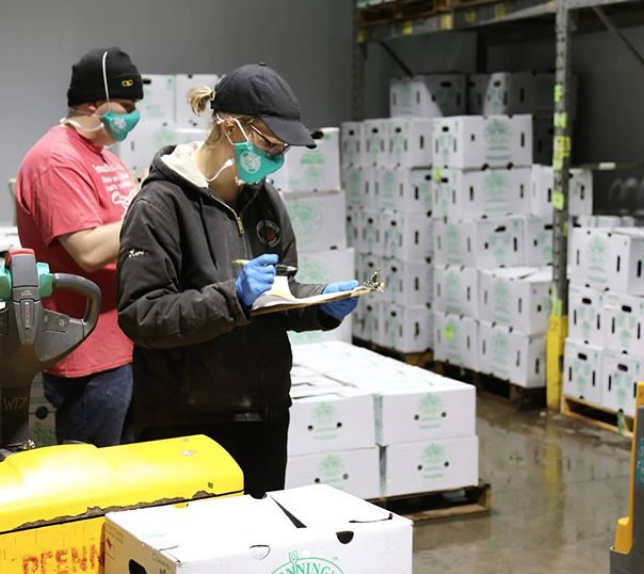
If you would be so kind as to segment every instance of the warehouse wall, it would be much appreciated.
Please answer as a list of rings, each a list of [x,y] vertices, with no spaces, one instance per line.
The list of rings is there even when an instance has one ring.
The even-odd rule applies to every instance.
[[[0,134],[0,223],[13,220],[13,212],[5,182],[14,174],[23,155],[38,138],[66,112],[65,95],[73,63],[86,51],[94,47],[118,45],[131,55],[141,71],[151,73],[196,73],[223,72],[252,61],[265,60],[288,79],[299,96],[307,123],[312,126],[335,125],[351,116],[351,63],[352,9],[349,0],[185,0],[1,0],[0,8]]]

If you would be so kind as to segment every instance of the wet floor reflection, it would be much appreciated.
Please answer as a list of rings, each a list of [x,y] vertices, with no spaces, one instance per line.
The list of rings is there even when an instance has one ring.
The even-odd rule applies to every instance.
[[[492,484],[493,513],[489,516],[418,524],[415,529],[414,574],[444,573],[459,574],[608,574],[609,548],[613,541],[616,519],[626,514],[630,457],[630,443],[622,437],[590,428],[575,421],[537,411],[519,413],[507,405],[490,399],[478,399],[478,432],[481,443],[481,477]]]

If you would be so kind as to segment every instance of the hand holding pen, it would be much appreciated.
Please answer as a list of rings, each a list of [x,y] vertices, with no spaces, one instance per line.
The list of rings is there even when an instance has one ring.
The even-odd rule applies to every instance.
[[[282,273],[295,272],[297,271],[297,267],[287,265],[279,263],[276,263],[274,266],[277,273]],[[244,265],[248,264],[252,260],[241,259],[237,259],[232,262],[237,265]]]

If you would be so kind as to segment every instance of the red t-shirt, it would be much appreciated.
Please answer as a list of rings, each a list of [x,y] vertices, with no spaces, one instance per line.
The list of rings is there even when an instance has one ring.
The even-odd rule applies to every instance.
[[[51,272],[71,273],[85,277],[96,283],[102,292],[101,312],[96,329],[74,352],[48,369],[49,373],[67,377],[80,377],[122,366],[131,362],[132,344],[117,325],[116,299],[116,264],[112,263],[95,272],[88,273],[79,267],[57,239],[61,235],[88,229],[121,220],[136,191],[136,186],[128,170],[116,156],[105,148],[98,147],[82,137],[72,128],[57,126],[49,130],[31,149],[24,158],[17,175],[16,196],[17,221],[21,246],[35,250],[37,261],[49,264]],[[55,290],[53,296],[42,301],[47,308],[77,318],[84,317],[85,299],[81,296],[64,290]]]

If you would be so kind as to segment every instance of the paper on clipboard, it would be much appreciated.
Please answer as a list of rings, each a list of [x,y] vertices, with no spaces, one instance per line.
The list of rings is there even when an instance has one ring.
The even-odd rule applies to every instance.
[[[378,290],[365,285],[359,286],[350,291],[346,291],[324,294],[298,299],[290,292],[287,276],[277,275],[273,286],[269,291],[257,298],[251,309],[251,315],[257,315],[291,309],[304,307],[361,296],[371,293]]]

